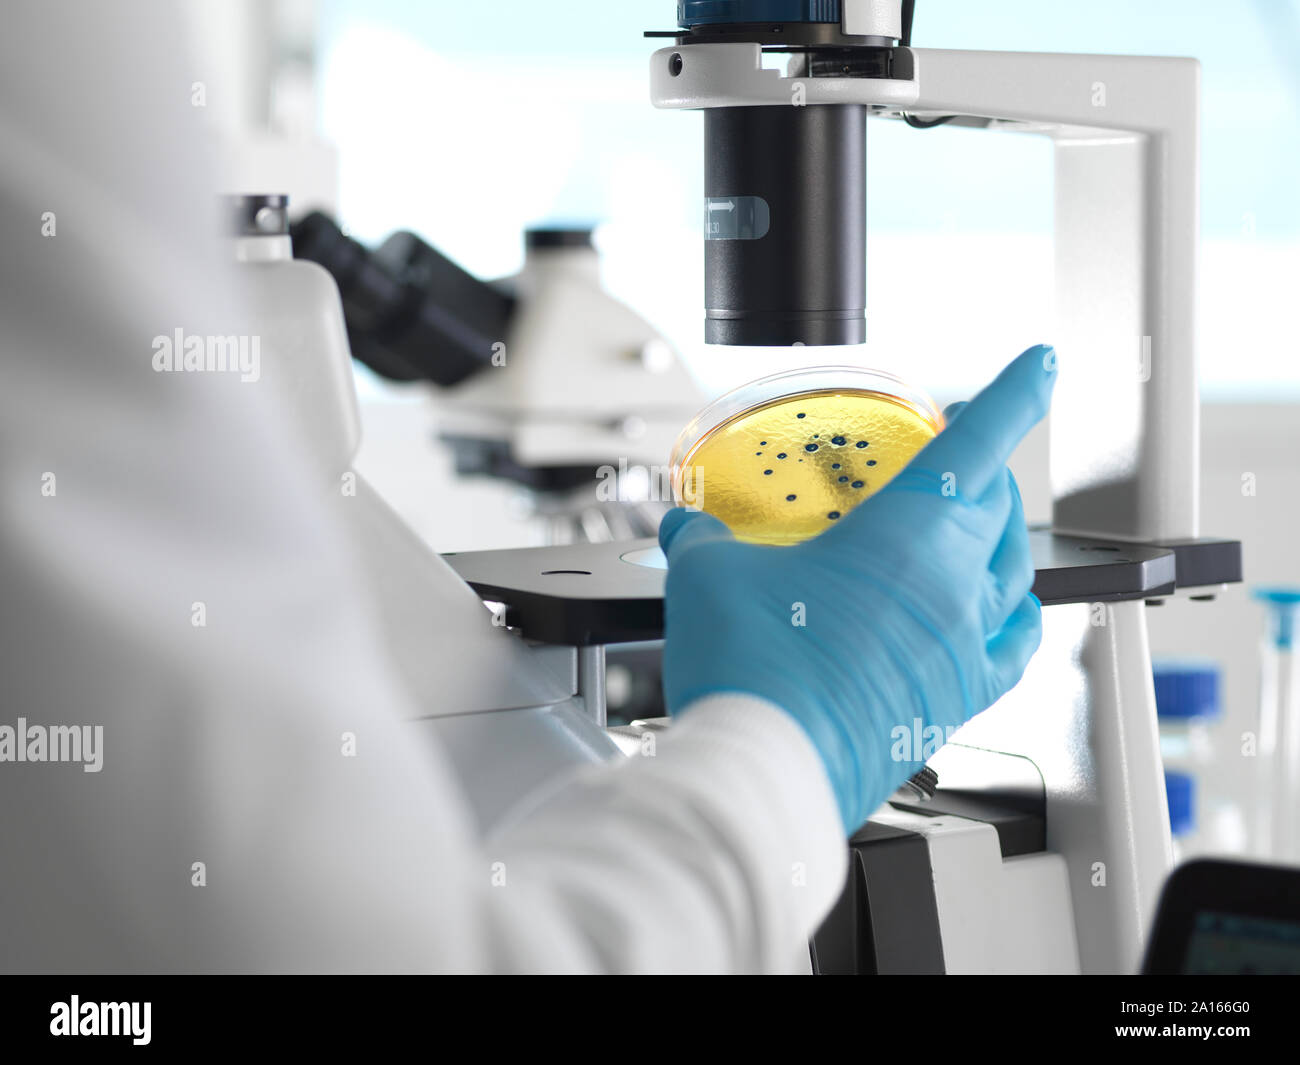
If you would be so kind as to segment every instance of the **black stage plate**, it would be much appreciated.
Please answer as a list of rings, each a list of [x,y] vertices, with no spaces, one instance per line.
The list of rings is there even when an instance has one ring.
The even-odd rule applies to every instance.
[[[665,571],[623,561],[624,554],[655,549],[656,540],[651,538],[613,543],[453,553],[444,556],[457,573],[485,600],[506,604],[506,621],[526,638],[548,643],[581,646],[659,639],[662,635],[662,600]],[[1046,606],[1083,602],[1101,602],[1156,598],[1173,593],[1179,572],[1193,577],[1195,585],[1213,585],[1241,580],[1240,544],[1232,541],[1206,540],[1166,545],[1135,544],[1058,535],[1036,527],[1029,532],[1037,573],[1033,591]]]

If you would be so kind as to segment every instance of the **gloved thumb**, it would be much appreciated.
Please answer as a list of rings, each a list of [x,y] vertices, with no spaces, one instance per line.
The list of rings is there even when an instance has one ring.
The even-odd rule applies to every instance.
[[[668,512],[664,517],[659,528],[659,543],[670,565],[691,545],[705,542],[733,540],[733,536],[725,524],[715,517],[704,512],[678,507]]]

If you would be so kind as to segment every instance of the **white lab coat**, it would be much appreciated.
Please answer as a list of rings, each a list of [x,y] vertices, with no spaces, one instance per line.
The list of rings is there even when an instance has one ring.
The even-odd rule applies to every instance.
[[[558,785],[495,839],[479,839],[445,757],[409,740],[410,694],[394,677],[356,548],[321,495],[315,459],[282,416],[283,397],[225,376],[153,373],[150,339],[175,329],[222,333],[228,250],[219,246],[202,117],[191,104],[192,75],[166,3],[31,3],[8,6],[0,49],[0,468],[1,726],[102,725],[102,769],[72,763],[0,761],[0,968],[10,971],[767,971],[788,969],[843,885],[845,848],[834,798],[815,750],[791,718],[756,699],[717,696],[674,726],[654,757],[587,769]],[[357,736],[357,756],[341,756],[342,734]]]

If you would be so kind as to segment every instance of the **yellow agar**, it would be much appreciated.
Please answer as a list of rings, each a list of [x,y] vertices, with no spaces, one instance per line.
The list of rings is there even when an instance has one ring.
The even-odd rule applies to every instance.
[[[736,415],[709,431],[686,455],[673,480],[678,502],[697,507],[721,519],[739,540],[780,545],[792,544],[814,537],[892,479],[942,429],[942,421],[899,398],[874,391],[843,389],[804,392],[760,404]]]

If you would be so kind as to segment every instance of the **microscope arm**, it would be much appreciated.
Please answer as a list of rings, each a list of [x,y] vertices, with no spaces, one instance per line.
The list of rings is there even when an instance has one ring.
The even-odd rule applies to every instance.
[[[1055,143],[1057,334],[1052,338],[1062,356],[1061,377],[1051,419],[1051,464],[1055,529],[1066,533],[1155,542],[1198,536],[1199,446],[1194,317],[1198,229],[1198,132],[1199,62],[1189,59],[915,49],[913,53],[918,96],[910,112],[970,115],[1048,133]]]

